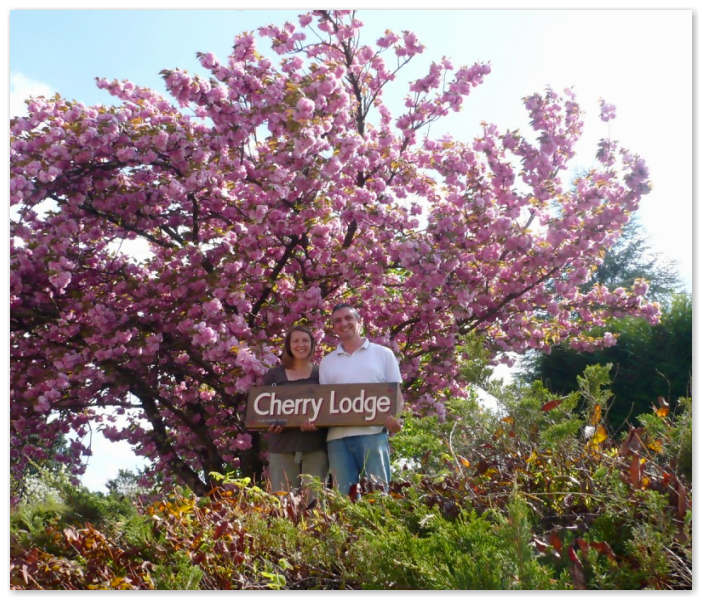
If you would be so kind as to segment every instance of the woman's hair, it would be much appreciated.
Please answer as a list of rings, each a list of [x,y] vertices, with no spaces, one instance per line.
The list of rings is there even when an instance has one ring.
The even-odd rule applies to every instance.
[[[292,366],[294,359],[291,350],[291,340],[292,334],[296,331],[302,332],[308,335],[311,341],[310,352],[308,357],[310,360],[314,352],[316,345],[315,339],[311,331],[307,328],[301,325],[297,325],[289,329],[284,340],[283,349],[281,357],[281,361],[284,367],[288,367]]]

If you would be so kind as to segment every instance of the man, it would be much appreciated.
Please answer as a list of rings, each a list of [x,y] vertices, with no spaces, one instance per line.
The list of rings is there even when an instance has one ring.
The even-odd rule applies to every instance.
[[[331,317],[333,330],[340,342],[336,349],[322,359],[319,369],[319,384],[335,384],[401,382],[401,376],[397,360],[392,351],[387,347],[373,343],[361,335],[362,325],[360,315],[351,304],[340,304],[334,307]],[[362,475],[368,477],[373,476],[387,487],[390,479],[388,432],[395,433],[401,429],[400,421],[389,415],[384,426],[330,427],[327,436],[327,445],[330,471],[340,492],[348,494],[352,485],[358,483]]]

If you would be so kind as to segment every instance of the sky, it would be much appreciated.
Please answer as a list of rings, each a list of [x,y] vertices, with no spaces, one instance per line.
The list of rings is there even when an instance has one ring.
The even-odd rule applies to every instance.
[[[572,87],[585,110],[585,130],[573,168],[587,168],[593,163],[596,143],[602,137],[613,137],[647,161],[654,190],[642,200],[638,216],[652,248],[664,259],[675,260],[685,289],[692,294],[693,252],[693,11],[670,5],[666,10],[647,8],[645,2],[635,3],[641,8],[564,10],[541,3],[538,10],[514,1],[500,10],[501,2],[492,2],[490,10],[473,9],[468,2],[441,4],[449,8],[431,9],[405,2],[402,7],[372,8],[369,2],[357,2],[359,19],[365,23],[363,39],[372,42],[386,29],[414,31],[426,48],[384,98],[391,109],[400,110],[406,82],[424,75],[431,61],[447,56],[456,66],[490,61],[492,72],[465,102],[462,112],[432,127],[431,135],[447,133],[467,141],[479,132],[483,120],[504,128],[527,130],[527,116],[520,99],[549,86],[558,92]],[[88,104],[112,104],[110,94],[95,87],[95,77],[126,79],[166,94],[159,71],[176,67],[204,74],[196,59],[196,51],[212,52],[221,60],[227,58],[236,33],[272,23],[295,22],[300,11],[268,8],[253,10],[193,10],[170,3],[157,10],[140,10],[135,2],[120,3],[121,10],[95,10],[72,3],[71,9],[45,10],[26,2],[8,12],[8,111],[11,116],[23,113],[25,96],[58,94]],[[99,437],[94,440],[94,453],[83,481],[90,489],[99,489],[122,468],[138,465],[126,444],[114,444]],[[599,122],[599,98],[617,106],[617,118],[607,124]],[[266,49],[264,39],[258,45],[260,52]]]

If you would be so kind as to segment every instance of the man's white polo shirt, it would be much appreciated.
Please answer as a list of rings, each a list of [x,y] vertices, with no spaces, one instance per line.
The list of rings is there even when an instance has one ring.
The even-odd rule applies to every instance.
[[[392,351],[387,347],[373,343],[366,339],[360,348],[351,354],[347,353],[341,344],[322,359],[319,369],[319,384],[381,383],[388,382],[396,382],[401,383],[401,376],[397,360]],[[357,435],[369,435],[382,432],[383,426],[367,426],[363,427],[329,427],[327,441]]]

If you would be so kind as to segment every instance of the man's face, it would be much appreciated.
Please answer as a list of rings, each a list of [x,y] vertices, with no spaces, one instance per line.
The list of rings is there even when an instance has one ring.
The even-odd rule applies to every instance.
[[[339,309],[332,314],[332,327],[334,332],[342,341],[352,339],[360,335],[360,322],[355,315],[355,313],[350,307],[344,307]]]

